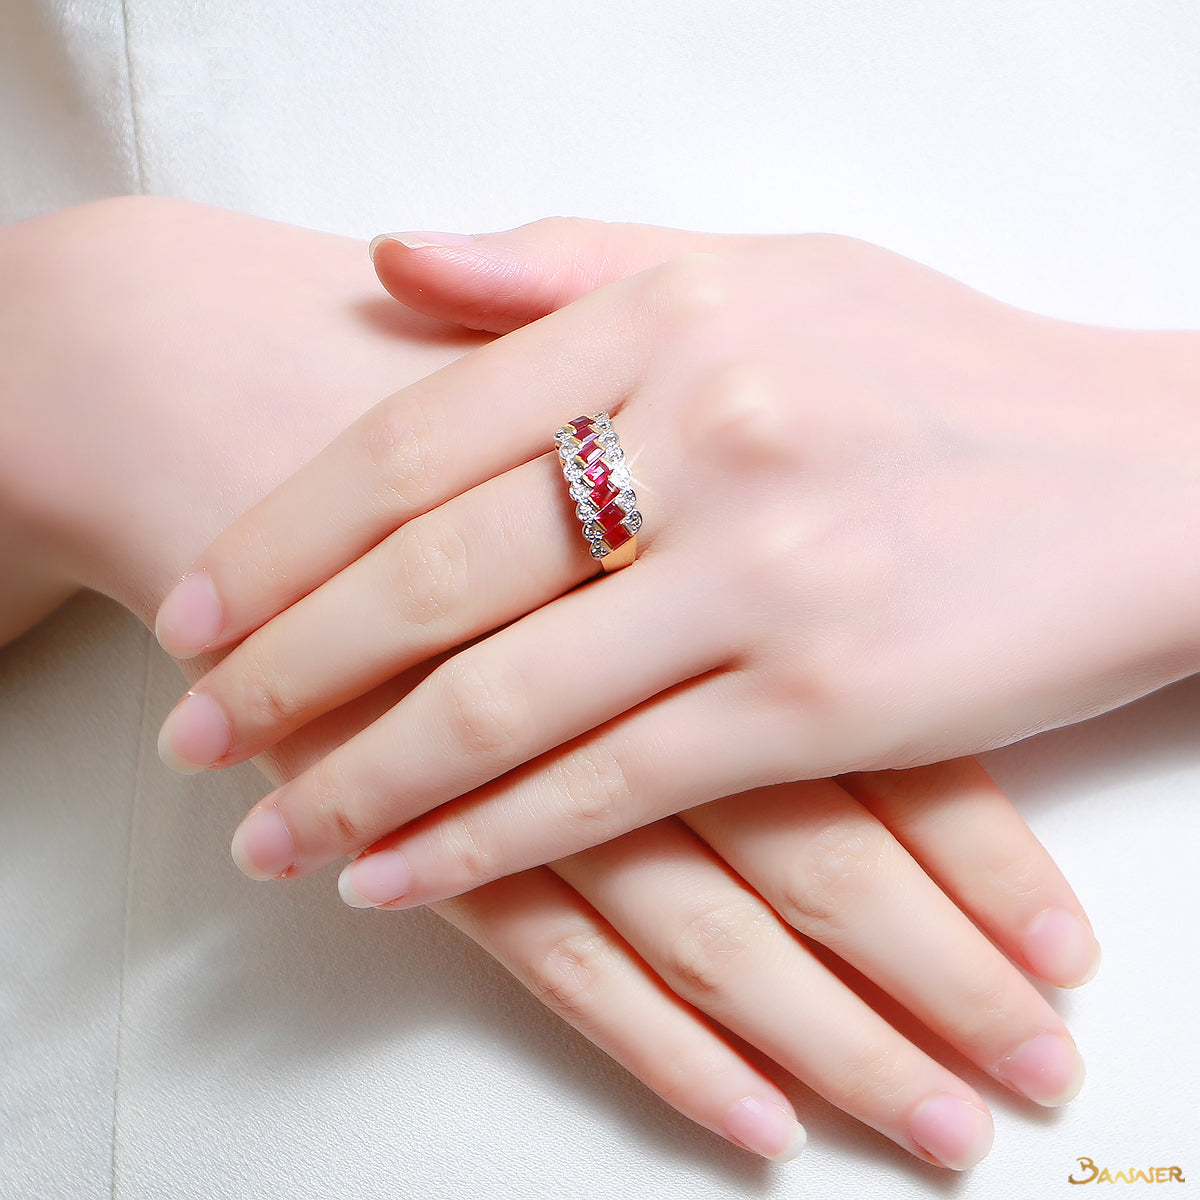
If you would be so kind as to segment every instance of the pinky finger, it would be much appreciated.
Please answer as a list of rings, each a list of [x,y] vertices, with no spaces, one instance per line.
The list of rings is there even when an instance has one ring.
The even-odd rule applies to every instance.
[[[802,1151],[807,1137],[785,1095],[732,1048],[696,1010],[669,991],[610,926],[575,891],[546,868],[539,868],[490,883],[466,894],[431,906],[501,962],[540,1000],[683,1115],[745,1149],[777,1162],[789,1161]]]

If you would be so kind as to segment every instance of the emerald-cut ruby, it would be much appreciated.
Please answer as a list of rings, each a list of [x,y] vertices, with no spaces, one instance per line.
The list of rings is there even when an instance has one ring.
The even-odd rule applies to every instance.
[[[618,549],[631,539],[634,535],[629,532],[622,524],[610,535],[606,536],[603,544],[606,548],[606,553],[610,553]]]
[[[594,520],[604,534],[605,541],[612,545],[614,535],[619,531],[627,534],[622,524],[628,515],[624,509],[618,504],[613,503],[600,512]]]
[[[589,488],[593,488],[606,481],[610,473],[610,468],[603,458],[598,458],[584,468],[581,474]]]
[[[620,495],[620,490],[613,486],[609,477],[605,476],[593,486],[589,495],[590,502],[598,511],[604,509]]]
[[[583,467],[604,453],[604,448],[597,441],[594,432],[573,451],[573,456],[578,465]]]

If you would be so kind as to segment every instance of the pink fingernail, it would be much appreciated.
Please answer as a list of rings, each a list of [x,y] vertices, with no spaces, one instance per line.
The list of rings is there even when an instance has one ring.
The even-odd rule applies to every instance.
[[[157,744],[159,756],[167,767],[184,774],[194,774],[217,762],[232,749],[232,731],[226,715],[215,699],[204,693],[189,692],[167,717],[160,731]]]
[[[965,1170],[979,1163],[989,1153],[994,1137],[994,1128],[990,1115],[984,1110],[954,1095],[943,1093],[931,1097],[920,1104],[910,1117],[909,1130],[913,1141],[936,1161],[953,1170]]]
[[[1082,1059],[1074,1045],[1066,1036],[1044,1032],[1032,1038],[999,1064],[998,1073],[1001,1078],[1030,1099],[1043,1106],[1054,1107],[1067,1103],[1077,1095],[1084,1081],[1085,1069]]]
[[[435,247],[460,246],[469,245],[476,240],[474,236],[454,233],[438,232],[403,232],[381,234],[372,239],[369,245],[369,254],[373,260],[380,245],[387,241],[397,242],[407,248],[413,250]]]
[[[806,1132],[790,1113],[776,1105],[753,1097],[748,1097],[738,1102],[726,1115],[723,1128],[730,1138],[750,1151],[777,1162],[790,1161],[799,1155],[806,1145]]]
[[[1022,947],[1029,965],[1038,976],[1061,987],[1077,987],[1089,982],[1096,974],[1100,961],[1100,948],[1090,928],[1069,911],[1059,908],[1047,908],[1034,918],[1022,940]]]
[[[158,611],[156,622],[156,637],[163,649],[177,658],[190,658],[216,643],[222,631],[223,617],[220,601],[214,584],[207,571],[201,570],[186,575],[165,598]]]
[[[407,859],[397,850],[381,850],[363,856],[350,863],[339,876],[339,893],[346,904],[355,908],[369,908],[401,899],[411,889],[412,875]]]
[[[238,867],[247,877],[258,880],[277,879],[289,871],[295,863],[295,848],[290,830],[277,808],[269,806],[254,808],[236,831],[231,846],[231,854]]]

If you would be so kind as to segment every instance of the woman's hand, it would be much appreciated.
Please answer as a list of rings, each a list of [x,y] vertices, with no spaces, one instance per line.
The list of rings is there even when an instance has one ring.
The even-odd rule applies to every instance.
[[[810,238],[704,239],[708,253],[685,255],[594,291],[387,399],[206,550],[158,615],[162,643],[181,655],[245,640],[173,712],[162,732],[165,758],[183,768],[237,763],[382,680],[467,642],[378,721],[253,808],[234,841],[237,861],[253,877],[296,877],[372,845],[342,876],[351,904],[416,904],[446,897],[721,796],[784,781],[925,763],[999,745],[1121,703],[1200,667],[1196,606],[1200,593],[1200,409],[1196,405],[1195,338],[1074,327],[1010,309],[907,260],[848,239]],[[550,442],[551,431],[579,413],[612,409],[641,497],[643,554],[631,568],[578,588],[593,572]],[[472,244],[412,251],[384,242],[379,252],[434,277],[433,310],[452,301],[451,279],[481,254]],[[653,231],[607,229],[593,263],[652,259]],[[576,246],[550,275],[567,300],[590,275]],[[469,306],[486,318],[515,286],[504,277],[489,302],[468,287]],[[659,249],[678,255],[684,234],[665,232]]]
[[[963,1168],[983,1155],[992,1134],[986,1106],[974,1090],[886,1022],[792,931],[799,929],[868,976],[989,1075],[1043,1104],[1063,1101],[1078,1085],[1082,1067],[1060,1019],[987,938],[1034,974],[1061,985],[1080,982],[1094,966],[1095,945],[1078,902],[1040,846],[978,766],[967,762],[774,788],[710,805],[559,863],[511,876],[436,907],[508,965],[546,1002],[689,1117],[762,1154],[784,1158],[802,1142],[789,1100],[711,1021],[743,1037],[841,1107],[924,1159]],[[62,579],[104,589],[148,619],[183,564],[218,530],[307,458],[329,431],[351,420],[385,379],[414,378],[477,341],[441,324],[373,307],[361,245],[196,206],[146,200],[109,202],[0,232],[0,273],[23,284],[0,299],[0,381],[6,396],[0,513],[41,543]],[[276,783],[301,773],[411,689],[403,677],[311,722],[258,761]]]

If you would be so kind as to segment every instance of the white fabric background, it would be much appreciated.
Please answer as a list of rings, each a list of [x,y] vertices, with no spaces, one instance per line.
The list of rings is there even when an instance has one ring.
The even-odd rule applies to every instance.
[[[204,780],[174,778],[156,762],[152,737],[179,689],[179,676],[133,619],[97,598],[82,598],[0,656],[0,1191],[5,1200],[261,1197],[554,1197],[593,1198],[1063,1196],[1077,1155],[1117,1167],[1180,1164],[1189,1180],[1167,1194],[1192,1194],[1200,1167],[1200,1051],[1195,1026],[1200,680],[1181,684],[1118,713],[996,753],[986,760],[1064,867],[1092,914],[1107,956],[1098,981],[1060,1001],[1090,1066],[1087,1089],[1066,1111],[1045,1115],[970,1074],[995,1108],[998,1137],[992,1156],[964,1179],[927,1169],[796,1089],[811,1148],[789,1167],[764,1166],[683,1121],[548,1014],[469,943],[428,915],[353,914],[338,905],[327,877],[276,890],[243,882],[227,859],[227,835],[260,786],[252,770]],[[498,229],[554,212],[724,230],[833,230],[869,238],[928,262],[1006,300],[1058,316],[1114,324],[1200,326],[1200,17],[1192,0],[976,0],[602,3],[268,0],[0,0],[0,219],[13,220],[102,195],[146,189],[363,237],[388,228]]]

